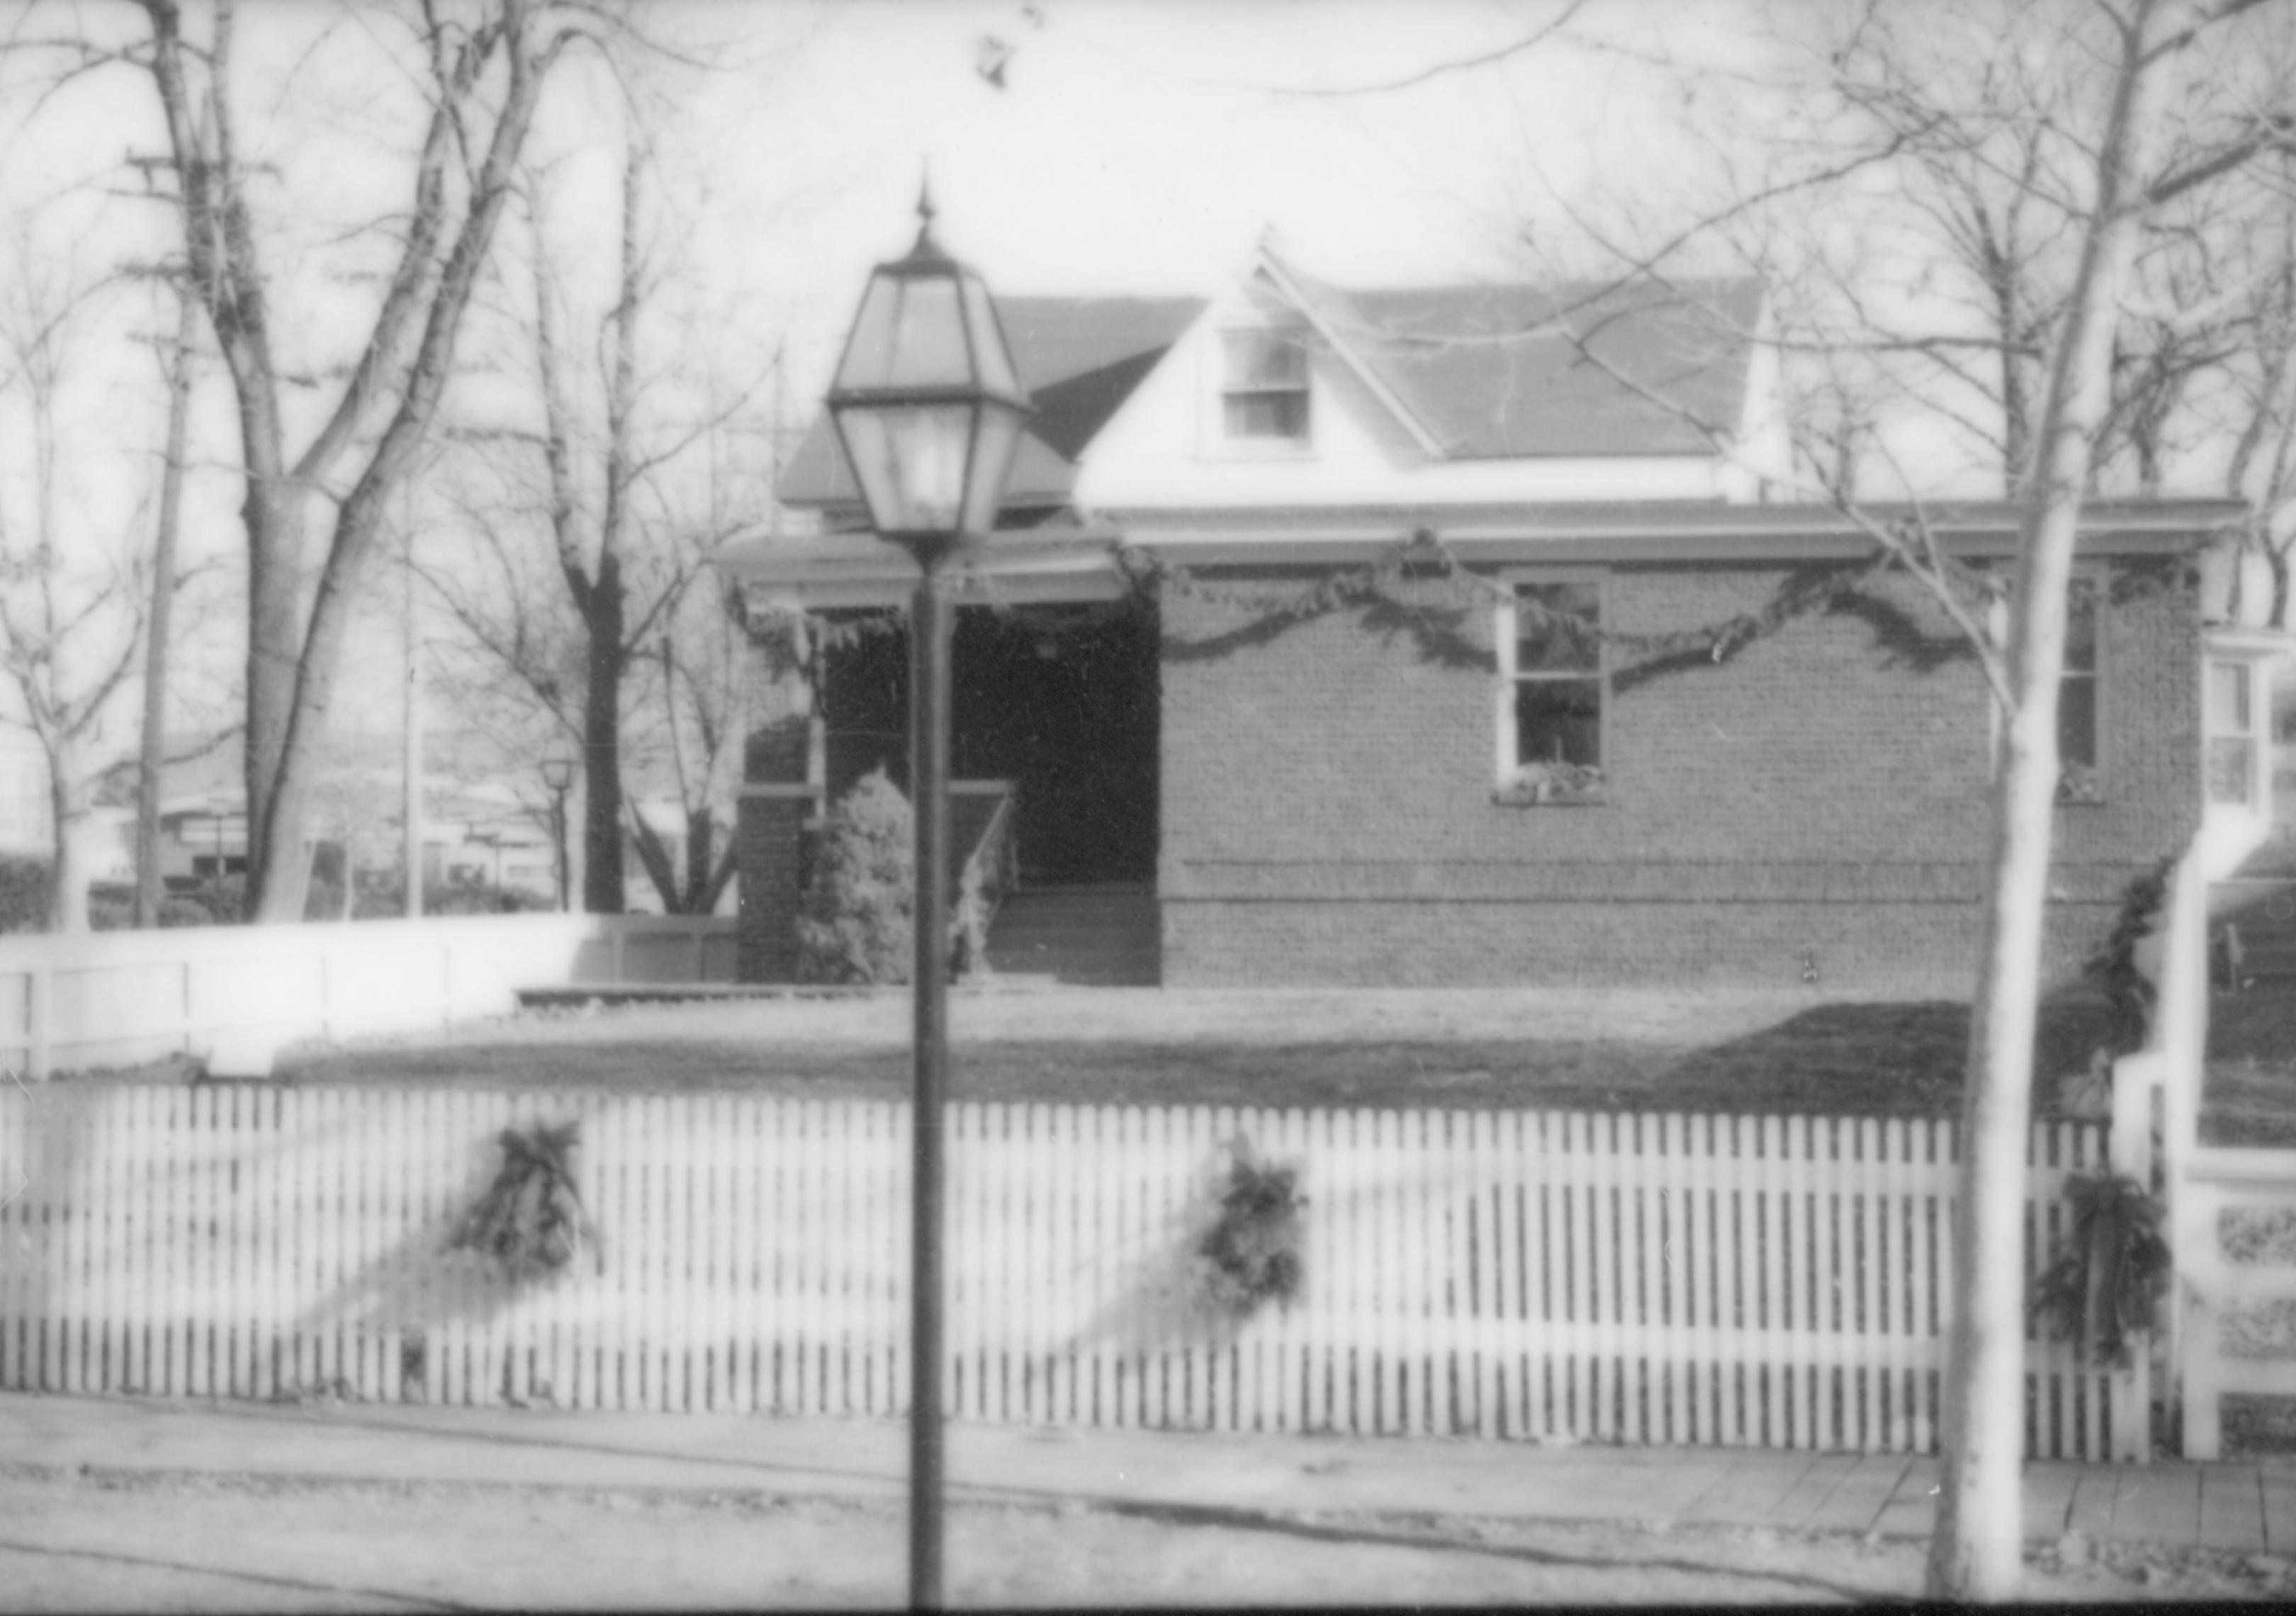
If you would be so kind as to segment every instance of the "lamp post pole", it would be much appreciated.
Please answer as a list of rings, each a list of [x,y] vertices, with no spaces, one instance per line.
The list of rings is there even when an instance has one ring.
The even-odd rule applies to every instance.
[[[570,862],[568,851],[566,803],[577,767],[577,756],[563,736],[554,737],[539,764],[543,781],[552,798],[551,827],[554,857],[554,872],[558,912],[564,913],[568,910],[570,896]]]
[[[560,783],[553,785],[553,823],[556,906],[559,912],[565,913],[569,903],[569,865],[567,841],[566,805],[569,783]]]
[[[950,602],[943,552],[919,547],[921,576],[914,598],[911,626],[911,709],[914,870],[912,1369],[910,1485],[911,1604],[914,1609],[941,1608],[945,1429],[941,1397],[944,1292],[943,1233],[945,1114],[947,1057],[948,771],[950,739]]]
[[[913,1609],[937,1610],[943,1604],[944,1412],[941,1404],[944,1308],[945,1105],[948,1060],[947,1009],[949,871],[947,786],[951,719],[952,557],[988,542],[1029,407],[985,284],[932,241],[931,201],[920,200],[921,230],[909,255],[873,271],[826,401],[853,479],[879,537],[910,553],[920,570],[911,612],[911,792],[914,833],[913,1001],[914,1054],[910,1462],[910,1599]]]

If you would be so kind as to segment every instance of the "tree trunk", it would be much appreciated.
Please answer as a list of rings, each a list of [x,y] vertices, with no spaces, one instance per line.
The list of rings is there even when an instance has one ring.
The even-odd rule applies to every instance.
[[[715,865],[715,824],[713,809],[706,805],[686,810],[685,865],[680,913],[708,914],[711,906],[710,880]]]
[[[52,932],[69,934],[86,933],[90,928],[86,871],[80,836],[85,808],[76,784],[82,775],[75,747],[59,737],[47,747],[52,858],[49,876],[47,927]]]
[[[2015,1596],[2021,1573],[2021,1479],[2024,1421],[2024,1207],[2034,1039],[2040,993],[2043,931],[2057,770],[2056,723],[2074,541],[2098,431],[2110,407],[2110,365],[2119,304],[2136,241],[2148,111],[2146,62],[2157,29],[2155,0],[2138,0],[2128,29],[2098,168],[2097,193],[2040,417],[2036,467],[2025,490],[2009,654],[2013,713],[2006,715],[1991,808],[1988,901],[1972,1019],[1953,1231],[1954,1308],[1945,1383],[1944,1467],[1927,1577],[1932,1597],[1991,1602]]]
[[[189,288],[177,286],[178,326],[170,361],[168,429],[152,569],[152,595],[146,638],[135,847],[135,887],[134,924],[140,929],[156,928],[164,890],[159,845],[161,778],[165,761],[165,706],[189,402],[191,348],[196,333],[196,303]]]
[[[619,702],[626,660],[623,595],[617,560],[610,551],[603,558],[583,613],[589,640],[584,714],[584,840],[583,908],[595,914],[622,914],[627,906],[621,824],[622,792],[619,776]]]

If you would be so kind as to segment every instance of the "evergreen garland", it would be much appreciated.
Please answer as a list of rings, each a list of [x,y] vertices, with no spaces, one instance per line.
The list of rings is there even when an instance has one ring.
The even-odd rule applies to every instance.
[[[1867,560],[1800,569],[1761,608],[1692,628],[1661,633],[1633,633],[1591,627],[1465,565],[1431,532],[1423,531],[1391,543],[1372,563],[1334,570],[1312,585],[1284,591],[1210,582],[1192,569],[1156,558],[1132,544],[1119,542],[1113,551],[1118,568],[1135,595],[1152,600],[1167,594],[1263,620],[1298,622],[1368,603],[1402,604],[1392,593],[1405,581],[1439,583],[1443,595],[1456,603],[1513,604],[1524,623],[1605,644],[1639,661],[1699,657],[1718,663],[1800,617],[1832,609],[1859,595],[1873,580],[1899,567],[1898,559],[1884,552]],[[889,609],[835,623],[810,611],[805,615],[808,634],[818,650],[835,650],[906,629],[906,613]]]
[[[2158,1303],[2169,1287],[2174,1264],[2160,1229],[2163,1208],[2131,1177],[2102,1172],[2069,1177],[2064,1191],[2072,1210],[2071,1226],[2057,1259],[2035,1280],[2028,1316],[2048,1320],[2054,1338],[2083,1341],[2095,1363],[2127,1366],[2134,1338],[2151,1330]]]
[[[2109,1005],[2108,1028],[2109,1053],[2117,1055],[2143,1049],[2149,1033],[2157,990],[2137,964],[2136,947],[2150,935],[2164,903],[2174,859],[2163,858],[2151,870],[2134,878],[2125,890],[2112,932],[2084,964],[2084,972],[2103,991]]]

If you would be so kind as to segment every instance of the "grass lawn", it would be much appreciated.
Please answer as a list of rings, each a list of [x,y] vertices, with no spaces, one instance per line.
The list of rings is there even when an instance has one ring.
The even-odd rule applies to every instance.
[[[2218,992],[2212,996],[2202,1137],[2209,1144],[2278,1146],[2296,1144],[2296,983],[2273,979],[2237,993]]]
[[[1031,995],[1017,1008],[958,1005],[951,1087],[956,1099],[1152,1104],[1610,1109],[1924,1116],[1956,1114],[1967,1034],[1967,1008],[1947,1003],[1824,1003],[1731,995],[1685,1009],[1683,997],[1553,991],[1493,996],[1146,994]],[[795,1096],[906,1097],[909,1087],[906,998],[666,1005],[522,1017],[422,1038],[286,1051],[281,1075],[303,1084],[447,1082],[492,1087],[594,1087],[668,1091],[722,1087]],[[2041,1094],[2053,1095],[2056,1075],[2083,1070],[2103,1023],[2100,1004],[2071,998],[2049,1008],[2041,1033]]]

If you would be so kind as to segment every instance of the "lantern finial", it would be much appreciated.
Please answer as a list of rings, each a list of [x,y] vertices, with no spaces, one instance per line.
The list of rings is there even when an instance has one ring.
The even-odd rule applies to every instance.
[[[933,202],[930,187],[929,167],[922,173],[919,197],[916,211],[920,221],[919,234],[911,253],[913,258],[939,258],[947,257],[931,234],[937,209]]]

